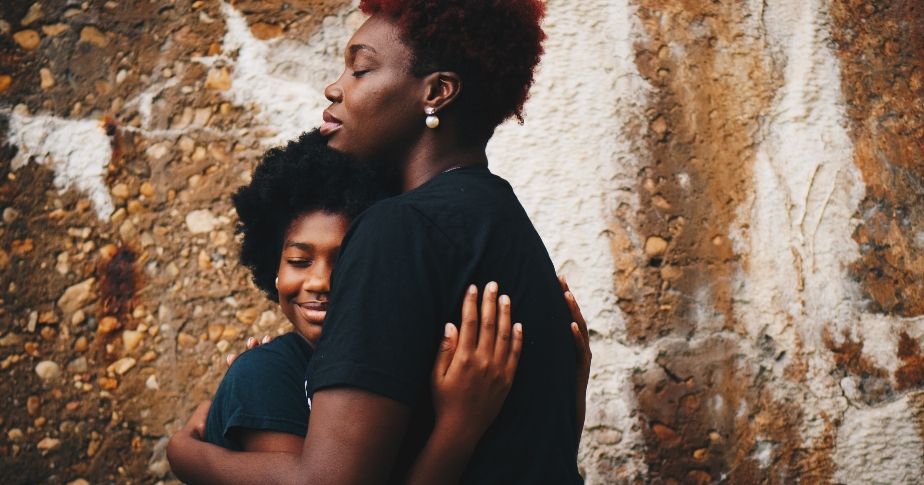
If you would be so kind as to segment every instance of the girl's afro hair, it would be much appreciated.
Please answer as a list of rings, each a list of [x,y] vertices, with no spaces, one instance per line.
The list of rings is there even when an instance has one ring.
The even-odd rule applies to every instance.
[[[462,105],[468,107],[483,122],[493,128],[512,116],[523,122],[523,107],[533,82],[534,72],[543,52],[542,44],[545,36],[540,24],[545,12],[545,4],[539,0],[361,0],[360,9],[367,14],[385,14],[395,20],[403,33],[403,39],[414,52],[412,71],[417,77],[441,70],[456,71],[462,78],[464,87],[461,96],[468,98]]]
[[[319,210],[343,215],[352,220],[378,198],[375,181],[371,172],[348,157],[327,147],[325,138],[316,130],[303,134],[296,140],[267,151],[255,169],[249,185],[240,187],[232,197],[239,219],[235,230],[241,237],[240,262],[251,270],[253,282],[273,301],[278,300],[275,281],[285,235],[291,223],[303,214]]]

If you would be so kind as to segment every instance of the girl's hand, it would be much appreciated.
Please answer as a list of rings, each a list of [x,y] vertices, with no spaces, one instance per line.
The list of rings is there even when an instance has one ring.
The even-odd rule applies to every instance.
[[[576,348],[577,386],[577,396],[578,442],[582,433],[586,409],[586,392],[588,387],[592,355],[589,343],[589,334],[586,322],[583,316],[574,296],[571,292],[564,276],[558,275],[566,302],[572,315],[571,331]]]
[[[249,337],[246,342],[246,350],[250,350],[262,344],[266,344],[272,341],[272,337],[266,334],[260,342],[254,337]],[[229,353],[226,357],[226,362],[228,367],[230,367],[239,354]]]
[[[510,300],[505,294],[498,298],[498,283],[491,282],[486,285],[479,315],[477,302],[478,292],[474,285],[470,286],[463,300],[461,326],[459,330],[451,323],[445,325],[445,335],[438,352],[432,375],[433,398],[436,415],[436,430],[446,430],[448,434],[473,445],[479,440],[498,414],[513,382],[522,347],[523,333],[521,324],[511,325]]]

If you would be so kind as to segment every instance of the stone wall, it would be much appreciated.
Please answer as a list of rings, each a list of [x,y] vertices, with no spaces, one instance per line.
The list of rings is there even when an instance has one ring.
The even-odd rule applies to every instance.
[[[524,125],[502,125],[489,147],[493,170],[510,180],[589,316],[595,357],[580,464],[588,483],[918,483],[924,474],[924,53],[924,6],[918,0],[735,0],[548,0],[548,41]],[[171,479],[164,457],[165,438],[219,382],[226,352],[240,349],[245,336],[284,331],[285,321],[238,268],[229,193],[246,180],[261,151],[319,123],[324,86],[340,72],[342,46],[363,19],[349,0],[35,2],[14,0],[0,7],[0,312],[0,469],[17,481],[153,482]]]

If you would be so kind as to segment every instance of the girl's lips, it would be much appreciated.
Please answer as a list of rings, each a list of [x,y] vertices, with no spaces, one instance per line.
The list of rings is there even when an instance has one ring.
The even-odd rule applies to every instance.
[[[312,302],[301,303],[295,305],[301,315],[310,323],[318,325],[321,325],[326,315],[327,306],[327,302],[320,302],[314,301]]]

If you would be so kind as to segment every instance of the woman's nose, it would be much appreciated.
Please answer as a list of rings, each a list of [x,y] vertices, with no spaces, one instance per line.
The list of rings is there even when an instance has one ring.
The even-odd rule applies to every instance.
[[[341,102],[343,93],[337,82],[335,82],[330,84],[325,88],[324,93],[325,97],[331,102],[336,103]]]

